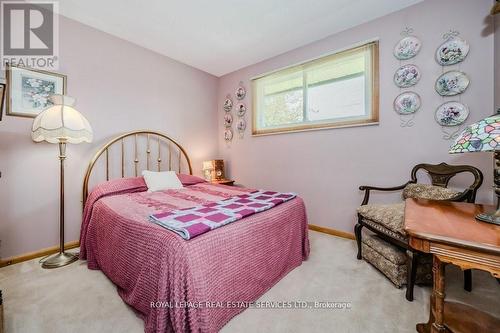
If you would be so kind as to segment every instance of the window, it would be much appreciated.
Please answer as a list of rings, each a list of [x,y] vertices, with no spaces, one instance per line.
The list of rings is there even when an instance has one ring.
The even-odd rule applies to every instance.
[[[256,135],[356,125],[371,124],[378,122],[378,42],[372,42],[368,44],[277,71],[272,73],[252,80],[253,100],[253,134]]]

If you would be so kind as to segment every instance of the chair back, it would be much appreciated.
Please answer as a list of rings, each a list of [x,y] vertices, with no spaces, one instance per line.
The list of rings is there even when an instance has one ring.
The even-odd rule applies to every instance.
[[[431,182],[433,186],[447,187],[450,180],[452,178],[458,174],[463,173],[470,173],[474,176],[474,181],[461,195],[454,199],[454,201],[464,201],[474,203],[477,191],[482,184],[483,180],[483,174],[478,168],[467,165],[450,165],[444,162],[439,164],[427,164],[423,163],[417,165],[412,169],[410,182],[417,183],[417,172],[422,169],[426,171],[431,178]]]

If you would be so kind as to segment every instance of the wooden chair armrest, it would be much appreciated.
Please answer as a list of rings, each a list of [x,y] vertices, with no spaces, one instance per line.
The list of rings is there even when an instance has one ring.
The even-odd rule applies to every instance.
[[[409,184],[414,182],[410,181],[406,183],[405,184],[393,187],[382,187],[370,186],[364,185],[359,187],[359,190],[364,191],[365,191],[364,197],[361,206],[368,204],[369,199],[370,195],[370,191],[382,191],[386,192],[402,190]]]
[[[461,202],[465,202],[474,203],[475,201],[475,194],[473,189],[469,188],[465,190],[452,199],[452,201]]]

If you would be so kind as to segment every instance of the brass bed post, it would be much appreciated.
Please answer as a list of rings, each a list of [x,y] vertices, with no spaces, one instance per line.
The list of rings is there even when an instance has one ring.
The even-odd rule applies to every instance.
[[[138,161],[139,163],[138,156],[138,146],[137,142],[138,134],[135,134],[134,137],[134,147],[135,145],[134,154],[135,156],[134,161],[135,175],[137,178],[138,174]]]
[[[109,181],[109,149],[107,149],[105,150],[106,154],[106,180]]]
[[[181,151],[179,150],[178,166],[178,173],[181,173],[181,160],[182,154],[181,156]]]
[[[124,140],[122,137],[121,142],[121,178],[124,178],[125,173],[124,172]]]
[[[161,161],[162,163],[161,154],[161,145],[160,136],[157,136],[158,144],[158,156],[157,160],[158,164],[158,172],[162,171],[161,170]]]
[[[171,148],[169,143],[168,148],[169,160],[168,167],[169,172],[172,168],[172,153]]]
[[[147,134],[147,148],[146,152],[147,156],[147,162],[146,160],[147,170],[151,169],[150,168],[150,156],[151,152],[150,147],[150,134]]]

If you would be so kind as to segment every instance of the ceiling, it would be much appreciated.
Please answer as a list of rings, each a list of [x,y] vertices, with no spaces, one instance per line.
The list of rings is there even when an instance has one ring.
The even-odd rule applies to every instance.
[[[291,50],[327,36],[385,15],[422,1],[422,0],[169,0],[150,0],[146,1],[132,0],[65,0],[59,2],[61,14],[78,21],[219,77],[220,76]]]

